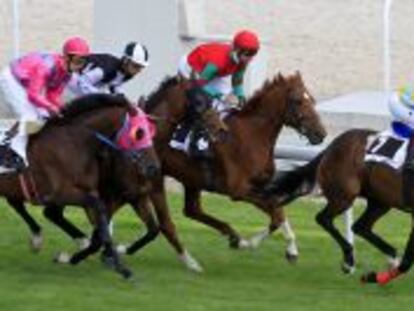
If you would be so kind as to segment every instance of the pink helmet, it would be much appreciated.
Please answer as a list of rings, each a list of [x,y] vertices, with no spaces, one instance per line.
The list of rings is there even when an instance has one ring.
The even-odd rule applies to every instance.
[[[237,33],[234,37],[233,42],[234,47],[239,49],[253,52],[257,52],[259,49],[260,45],[259,40],[256,34],[250,31],[246,30],[242,30]]]
[[[79,37],[72,37],[68,39],[64,42],[63,49],[63,53],[72,55],[85,56],[89,54],[90,52],[89,44],[83,39]]]

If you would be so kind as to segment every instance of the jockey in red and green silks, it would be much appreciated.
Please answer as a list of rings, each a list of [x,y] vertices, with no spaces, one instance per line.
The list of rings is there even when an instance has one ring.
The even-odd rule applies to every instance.
[[[260,46],[258,37],[252,31],[244,30],[237,33],[231,43],[209,43],[198,46],[187,55],[182,58],[179,67],[179,75],[190,81],[190,87],[187,93],[187,97],[189,104],[187,115],[181,127],[182,129],[191,128],[194,130],[190,144],[190,152],[195,157],[208,157],[208,149],[204,148],[202,152],[200,147],[196,147],[203,140],[208,142],[208,136],[204,127],[200,122],[196,122],[204,112],[211,108],[222,109],[222,103],[232,106],[240,106],[244,104],[245,100],[245,96],[243,88],[243,76],[248,65],[258,51]]]
[[[213,100],[218,99],[233,104],[243,104],[245,100],[245,96],[243,88],[243,78],[246,68],[251,60],[257,53],[260,46],[258,38],[252,31],[243,30],[236,34],[231,44],[219,43],[209,43],[200,45],[193,50],[181,60],[179,68],[180,75],[192,81],[195,88],[199,88]]]

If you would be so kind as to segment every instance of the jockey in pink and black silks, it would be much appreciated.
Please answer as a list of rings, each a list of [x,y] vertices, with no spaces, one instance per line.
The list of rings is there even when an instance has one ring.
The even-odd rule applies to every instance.
[[[25,55],[11,62],[0,74],[0,90],[3,100],[3,105],[7,105],[11,112],[18,121],[18,132],[16,139],[25,145],[27,140],[27,134],[30,134],[34,128],[39,128],[44,122],[44,118],[57,114],[63,105],[61,97],[72,73],[80,71],[85,64],[85,58],[90,52],[88,43],[80,37],[74,37],[67,40],[64,44],[62,49],[62,53],[48,53],[36,52]],[[14,152],[9,149],[10,141],[5,141],[0,147],[0,165],[5,166],[9,166],[4,155],[7,151]],[[18,152],[18,147],[14,148],[12,141],[12,148],[24,159],[25,151]],[[19,135],[23,139],[17,139]]]
[[[179,75],[184,78],[191,81],[191,87],[188,93],[188,99],[193,109],[198,112],[203,111],[209,106],[215,106],[215,102],[221,101],[227,103],[232,106],[243,105],[246,100],[243,87],[243,78],[248,65],[259,50],[260,46],[259,40],[256,34],[248,30],[242,30],[234,36],[232,43],[209,43],[200,45],[182,58],[179,65]],[[205,95],[204,100],[200,100],[200,94]]]

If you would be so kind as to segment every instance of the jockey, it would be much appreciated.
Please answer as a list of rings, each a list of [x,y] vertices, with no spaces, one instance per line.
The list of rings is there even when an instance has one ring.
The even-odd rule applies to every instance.
[[[89,53],[90,49],[88,43],[80,37],[71,37],[63,45],[62,54],[52,53],[42,53],[36,52],[25,55],[11,62],[0,74],[0,91],[5,102],[13,112],[18,121],[13,127],[15,134],[7,135],[0,147],[0,166],[15,169],[25,167],[25,148],[27,141],[27,135],[37,131],[43,124],[46,118],[58,114],[63,105],[61,97],[65,87],[69,81],[72,73],[81,71],[85,64],[85,58]]]
[[[73,75],[69,85],[69,89],[78,96],[93,93],[108,92],[114,94],[122,94],[120,86],[134,77],[149,65],[149,53],[145,46],[135,42],[131,42],[126,45],[123,55],[121,59],[109,54],[92,54],[87,57],[87,64],[81,73]]]
[[[404,201],[412,203],[411,196],[412,187],[414,187],[414,89],[411,87],[404,87],[398,92],[394,93],[389,102],[389,106],[393,121],[392,119],[391,127],[396,134],[404,138],[408,138],[410,140],[408,146],[407,154],[405,160],[402,170],[403,184],[403,193]]]
[[[220,102],[225,102],[232,106],[244,104],[246,99],[243,88],[243,77],[246,69],[251,60],[257,53],[260,47],[259,39],[255,33],[247,30],[237,32],[231,44],[217,43],[211,43],[203,44],[197,47],[181,59],[179,66],[179,75],[184,78],[190,81],[190,89],[187,94],[191,109],[201,114],[207,109],[215,106]],[[195,142],[206,135],[200,130],[193,129],[199,134],[192,137],[193,147]],[[207,100],[200,101],[200,94]]]

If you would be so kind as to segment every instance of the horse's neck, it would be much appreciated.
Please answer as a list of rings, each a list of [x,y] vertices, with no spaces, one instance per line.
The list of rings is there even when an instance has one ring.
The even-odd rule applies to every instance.
[[[113,134],[119,130],[123,123],[126,111],[124,108],[117,107],[113,108],[103,109],[98,111],[92,115],[82,117],[75,123],[81,125],[85,127],[99,132],[103,134],[109,135]]]
[[[170,140],[174,132],[176,127],[182,120],[185,114],[186,109],[184,102],[178,102],[167,97],[162,99],[159,103],[153,110],[149,111],[149,114],[156,116],[157,120],[157,132],[156,141],[164,142]]]
[[[247,127],[249,132],[251,133],[255,140],[262,142],[268,142],[273,147],[280,133],[283,126],[286,106],[286,102],[285,98],[281,92],[277,92],[274,90],[270,90],[271,93],[263,95],[260,102],[256,103],[252,110],[240,116],[240,121],[244,127]]]

